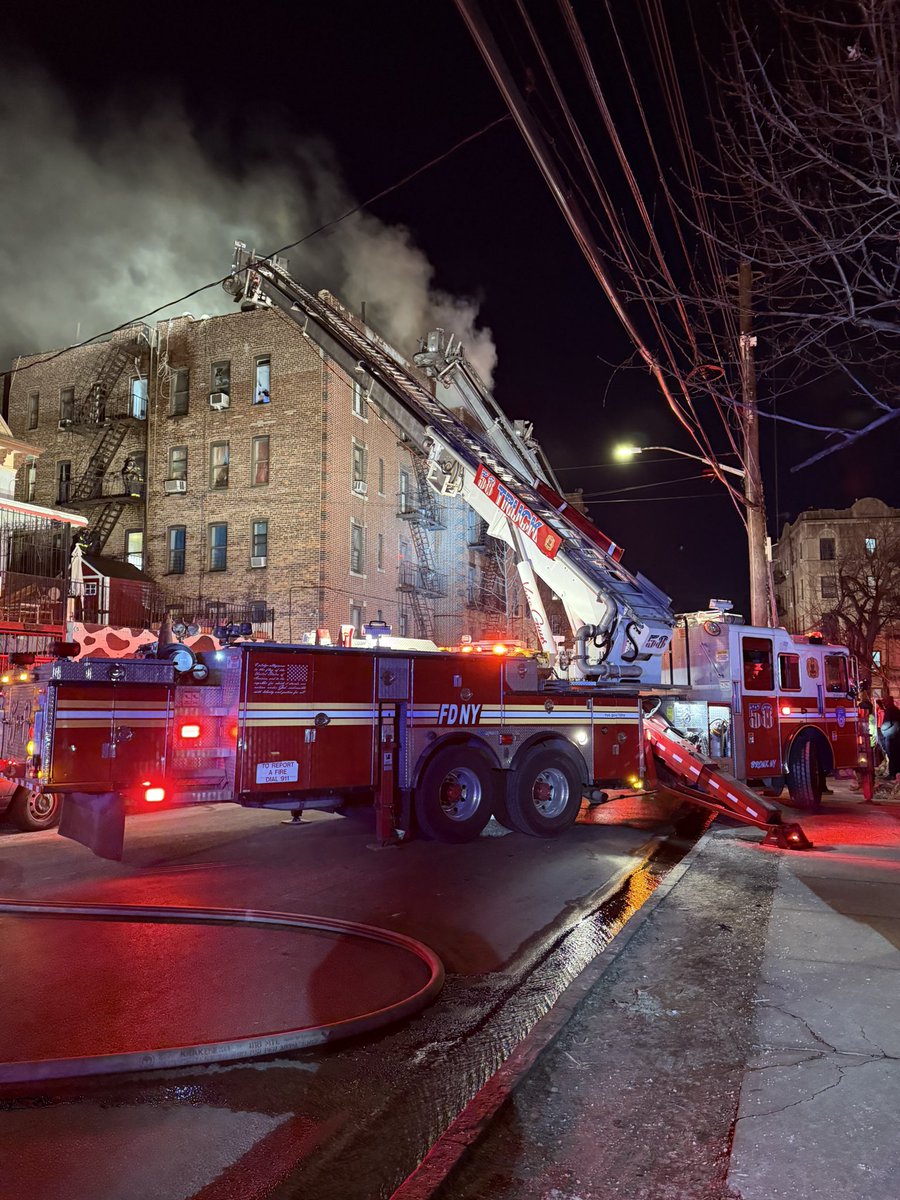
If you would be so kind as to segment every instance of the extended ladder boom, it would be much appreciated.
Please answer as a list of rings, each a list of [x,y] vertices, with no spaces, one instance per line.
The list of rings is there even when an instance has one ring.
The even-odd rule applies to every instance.
[[[245,304],[278,305],[305,329],[311,319],[392,401],[384,410],[414,446],[428,457],[428,484],[442,495],[459,495],[487,522],[489,533],[511,545],[544,649],[555,651],[532,576],[539,576],[562,600],[575,632],[575,653],[568,669],[575,677],[613,682],[628,680],[652,685],[659,682],[662,658],[670,642],[674,617],[667,597],[643,576],[630,574],[618,560],[622,552],[570,506],[549,481],[551,473],[535,448],[513,428],[479,380],[458,350],[450,362],[435,344],[433,362],[427,362],[429,341],[419,361],[430,373],[452,379],[460,403],[453,407],[435,398],[431,382],[374,333],[335,303],[307,291],[289,275],[283,262],[255,258],[237,242],[233,274],[224,286],[235,299]],[[473,417],[480,429],[470,428]]]

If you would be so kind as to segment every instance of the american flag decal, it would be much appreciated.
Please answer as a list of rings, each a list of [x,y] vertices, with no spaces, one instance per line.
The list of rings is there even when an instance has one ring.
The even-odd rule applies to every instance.
[[[290,664],[287,668],[287,683],[295,688],[300,692],[304,692],[307,688],[309,670],[307,664]]]

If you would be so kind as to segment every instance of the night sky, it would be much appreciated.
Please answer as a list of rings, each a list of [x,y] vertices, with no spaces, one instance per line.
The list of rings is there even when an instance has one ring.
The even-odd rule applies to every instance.
[[[119,304],[144,303],[137,311],[116,311],[112,324],[181,294],[181,284],[211,279],[209,259],[171,279],[151,266],[174,233],[179,195],[192,195],[192,221],[202,222],[206,194],[225,272],[232,239],[267,224],[250,209],[282,202],[278,189],[293,171],[298,189],[306,186],[299,147],[314,147],[344,185],[333,196],[324,188],[308,211],[280,211],[276,228],[302,238],[314,220],[338,215],[346,195],[358,201],[374,195],[505,112],[504,105],[451,0],[392,0],[382,3],[257,3],[235,7],[207,3],[125,10],[105,2],[7,13],[0,22],[7,81],[0,96],[4,119],[17,133],[4,165],[4,208],[21,212],[15,246],[1,244],[8,270],[5,292],[34,314],[26,328],[6,309],[4,353],[33,351],[75,337],[81,302],[104,293],[111,255],[128,258],[132,286]],[[663,455],[630,467],[611,463],[611,448],[621,440],[696,449],[678,429],[646,371],[617,368],[631,359],[631,348],[514,125],[508,120],[371,207],[371,214],[387,227],[402,226],[434,269],[433,284],[450,295],[473,298],[496,346],[495,394],[509,416],[530,418],[565,486],[607,495],[591,505],[592,519],[627,550],[625,562],[670,592],[678,608],[703,607],[711,595],[746,605],[745,544],[740,520],[716,483],[696,477],[704,468]],[[821,446],[820,438],[786,429],[766,422],[763,433],[770,534],[807,506],[844,506],[866,494],[900,505],[891,435],[881,434],[796,475],[788,468]],[[165,159],[167,132],[177,126],[180,148],[164,181],[148,177],[148,202],[160,196],[125,244],[79,234],[81,210],[109,196],[108,229],[116,226],[123,170],[133,194],[141,192],[141,160],[150,137],[155,158]],[[48,211],[18,189],[17,161],[25,162],[34,190],[65,187],[66,159],[57,170],[39,125],[30,125],[36,89],[56,92],[48,121],[66,125],[66,147],[79,146],[79,170],[90,164],[91,175],[67,192],[64,211]],[[326,279],[329,237],[289,255],[297,278],[340,291],[341,278]],[[93,151],[114,126],[120,151],[114,188],[103,186],[104,156]],[[694,59],[685,65],[685,93],[702,138],[703,115]],[[687,53],[683,0],[667,0],[675,50]],[[717,5],[693,0],[693,15],[706,30]],[[131,128],[141,145],[125,170],[121,165]],[[485,6],[502,31],[512,5]],[[598,31],[591,51],[603,76],[606,50]],[[804,411],[825,409],[833,397],[806,397]],[[82,337],[106,311],[85,311]],[[378,280],[369,276],[367,306],[377,301]],[[590,3],[575,5],[590,30]],[[58,238],[72,218],[71,243]],[[617,5],[627,22],[632,0]],[[608,154],[597,137],[598,162]],[[53,311],[42,328],[42,305]],[[623,115],[626,142],[633,131]],[[211,310],[198,300],[192,312]],[[24,227],[21,210],[34,213]]]

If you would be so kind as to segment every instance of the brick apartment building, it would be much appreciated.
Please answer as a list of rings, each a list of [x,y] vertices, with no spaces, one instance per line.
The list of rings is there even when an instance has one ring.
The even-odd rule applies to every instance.
[[[861,563],[866,555],[877,553],[879,545],[896,540],[900,527],[900,511],[875,498],[862,498],[846,509],[812,509],[801,512],[793,523],[786,523],[773,550],[773,569],[779,618],[791,632],[802,633],[817,628],[821,618],[838,596],[838,571],[843,562]],[[883,637],[876,651],[876,665],[882,678],[894,695],[900,692],[900,630]]]
[[[43,450],[20,471],[19,498],[80,511],[89,517],[89,553],[95,561],[122,560],[148,577],[166,607],[208,625],[227,620],[248,620],[271,637],[296,641],[312,630],[385,621],[399,634],[454,644],[463,633],[531,635],[513,574],[498,545],[459,500],[436,500],[407,448],[367,404],[359,383],[280,310],[257,309],[210,317],[185,317],[123,329],[110,340],[53,356],[48,352],[17,358],[5,401],[12,433]],[[150,616],[146,587],[136,593],[142,613],[109,615],[111,623],[143,624]]]

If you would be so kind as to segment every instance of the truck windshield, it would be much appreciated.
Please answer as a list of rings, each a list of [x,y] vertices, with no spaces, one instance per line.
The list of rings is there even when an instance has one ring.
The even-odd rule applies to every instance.
[[[844,655],[829,654],[825,656],[825,684],[827,693],[847,694],[849,689],[847,663],[847,659]]]

